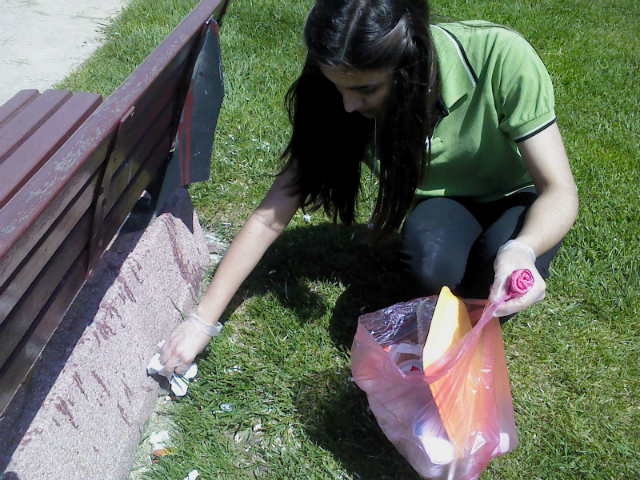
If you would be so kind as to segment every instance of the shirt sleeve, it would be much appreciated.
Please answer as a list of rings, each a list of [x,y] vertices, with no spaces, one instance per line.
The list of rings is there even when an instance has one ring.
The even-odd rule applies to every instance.
[[[526,140],[545,129],[556,121],[553,86],[547,70],[542,61],[531,45],[521,35],[506,29],[501,50],[493,78],[494,89],[499,117],[499,128],[510,136],[515,142]]]

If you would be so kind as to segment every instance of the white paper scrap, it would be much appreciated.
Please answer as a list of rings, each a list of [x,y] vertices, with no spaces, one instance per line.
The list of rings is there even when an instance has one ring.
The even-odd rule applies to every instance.
[[[194,470],[190,472],[184,480],[195,480],[198,478],[199,474],[198,470]]]
[[[189,381],[197,375],[198,369],[196,364],[192,363],[188,368],[183,375],[173,374],[169,380],[170,387],[173,393],[177,396],[182,396],[186,395],[189,385]],[[147,367],[147,373],[151,375],[156,374],[164,375],[163,371],[164,365],[161,360],[161,355],[158,351],[152,358]],[[157,345],[160,349],[164,343],[164,340]]]
[[[169,432],[165,430],[166,431],[154,432],[149,436],[149,441],[152,445],[154,450],[158,450],[166,448],[170,443],[170,437]]]

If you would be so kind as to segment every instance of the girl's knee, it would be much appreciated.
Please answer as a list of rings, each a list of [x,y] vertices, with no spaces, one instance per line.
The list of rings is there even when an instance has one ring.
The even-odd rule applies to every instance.
[[[458,287],[464,275],[465,265],[448,257],[429,256],[419,259],[414,259],[410,264],[410,270],[424,295],[437,295],[444,285],[454,290]]]

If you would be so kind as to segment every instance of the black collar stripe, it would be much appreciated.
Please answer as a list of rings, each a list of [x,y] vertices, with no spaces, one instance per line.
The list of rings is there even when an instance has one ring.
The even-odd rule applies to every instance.
[[[452,33],[438,25],[438,27],[442,30],[456,43],[458,50],[459,54],[464,62],[466,66],[468,71],[472,77],[476,86],[478,82],[478,78],[470,62],[469,61],[465,51],[462,45],[456,36],[455,37]]]

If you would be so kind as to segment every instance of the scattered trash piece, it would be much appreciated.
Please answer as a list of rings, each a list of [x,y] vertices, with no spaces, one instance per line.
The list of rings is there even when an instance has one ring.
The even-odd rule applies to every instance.
[[[209,250],[210,255],[212,253],[223,255],[226,251],[229,245],[225,241],[217,236],[213,233],[209,232],[205,232],[204,235],[205,241]]]
[[[149,438],[149,442],[153,448],[153,456],[152,463],[156,463],[160,457],[170,455],[176,452],[178,448],[170,446],[171,442],[170,436],[168,431],[162,431],[158,432],[153,432]]]
[[[198,371],[197,365],[193,362],[183,375],[173,374],[169,380],[171,390],[176,396],[180,397],[186,395],[190,380],[196,376]],[[158,374],[163,375],[164,364],[161,361],[161,355],[158,351],[152,358],[147,367],[147,373],[150,375]],[[164,340],[157,345],[160,349],[164,343]]]
[[[198,478],[199,474],[198,470],[193,470],[183,479],[186,480],[195,480]]]
[[[161,457],[171,455],[178,451],[176,447],[167,447],[169,448],[159,449],[153,450],[154,460],[157,460],[158,457]]]
[[[149,443],[151,443],[154,449],[154,450],[158,450],[166,448],[171,442],[170,436],[168,431],[164,430],[159,432],[153,432],[149,437]]]
[[[233,411],[233,407],[231,404],[227,403],[221,403],[220,406],[221,410],[225,412],[229,412]]]
[[[309,214],[305,214],[303,217],[304,221],[308,223],[311,222],[311,216]]]
[[[250,439],[252,437],[253,433],[252,429],[248,428],[241,431],[240,431],[234,435],[234,441],[236,444],[247,443]]]
[[[170,387],[172,391],[176,396],[180,397],[186,395],[189,385],[190,381],[197,375],[198,369],[197,364],[192,364],[183,375],[173,374],[170,380]]]

